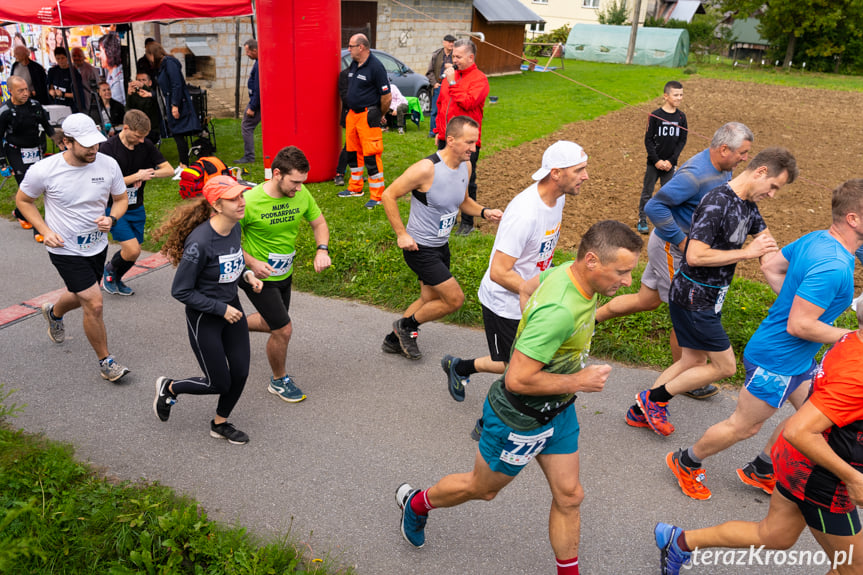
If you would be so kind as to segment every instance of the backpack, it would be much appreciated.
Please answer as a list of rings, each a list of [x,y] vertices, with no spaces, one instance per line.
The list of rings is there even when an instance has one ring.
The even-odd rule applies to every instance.
[[[212,177],[218,175],[232,175],[230,169],[218,158],[214,156],[207,156],[199,159],[195,162],[191,164],[181,172],[179,184],[179,193],[182,198],[189,199],[201,195],[204,184]]]

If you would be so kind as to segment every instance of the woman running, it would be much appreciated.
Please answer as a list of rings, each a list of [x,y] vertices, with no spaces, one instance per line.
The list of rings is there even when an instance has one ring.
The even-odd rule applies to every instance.
[[[248,435],[234,427],[227,419],[241,396],[249,372],[250,352],[248,325],[239,300],[237,286],[241,277],[250,284],[255,292],[260,292],[263,284],[249,269],[245,271],[239,222],[244,216],[245,202],[242,194],[247,188],[228,176],[215,176],[204,185],[203,198],[179,206],[168,221],[154,233],[155,238],[168,237],[161,251],[177,268],[172,287],[172,296],[185,304],[188,332],[191,345],[204,375],[177,379],[159,377],[156,381],[156,393],[153,408],[160,421],[167,421],[179,394],[219,394],[215,418],[211,422],[211,436],[224,439],[233,444],[246,444],[249,440]]]

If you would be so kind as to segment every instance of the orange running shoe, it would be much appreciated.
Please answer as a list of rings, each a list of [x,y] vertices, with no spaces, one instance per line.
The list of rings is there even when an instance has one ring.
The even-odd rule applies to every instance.
[[[772,494],[776,483],[775,475],[771,473],[766,475],[758,473],[755,469],[754,465],[750,462],[744,468],[736,470],[738,476],[741,481],[746,484],[761,490],[768,495]]]
[[[625,415],[625,421],[629,426],[641,428],[648,428],[650,427],[644,415],[635,412],[635,406],[631,406]]]
[[[645,417],[647,423],[653,431],[663,436],[667,436],[674,432],[675,428],[668,420],[667,402],[654,402],[649,399],[650,390],[646,390],[639,393],[636,398],[637,404],[641,409]]]
[[[30,230],[34,226],[27,221],[23,219],[16,216],[15,211],[13,211],[13,216],[15,216],[21,227],[22,228],[26,230]]]
[[[34,240],[38,243],[43,243],[44,241],[44,239],[42,235],[37,233],[37,234],[34,235]]]
[[[683,451],[682,449],[676,452],[670,452],[666,457],[666,464],[676,477],[679,485],[683,492],[688,496],[697,500],[706,500],[710,498],[712,494],[708,488],[703,484],[705,473],[704,469],[696,469],[685,466],[680,461],[680,457]]]

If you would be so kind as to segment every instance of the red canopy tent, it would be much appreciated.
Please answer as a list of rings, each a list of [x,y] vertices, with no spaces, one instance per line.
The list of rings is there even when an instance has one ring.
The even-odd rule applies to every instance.
[[[134,0],[111,2],[83,0],[4,0],[0,5],[0,21],[61,27],[82,26],[97,24],[112,24],[147,21],[244,16],[254,13],[251,0]]]

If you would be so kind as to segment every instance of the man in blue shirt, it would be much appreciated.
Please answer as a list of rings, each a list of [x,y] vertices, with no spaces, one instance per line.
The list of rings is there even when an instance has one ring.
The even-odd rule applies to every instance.
[[[688,235],[693,212],[707,192],[730,181],[733,169],[741,162],[747,160],[754,136],[750,129],[740,122],[730,122],[719,128],[715,133],[708,148],[691,157],[645,206],[645,211],[655,227],[648,239],[648,262],[642,275],[640,288],[637,293],[618,296],[597,310],[596,323],[613,318],[656,309],[663,302],[667,302],[672,279],[682,257],[682,250]],[[709,385],[685,394],[701,400],[715,394],[719,391],[714,385]],[[647,425],[640,413],[627,413],[627,423],[640,428]],[[681,354],[673,329],[670,340],[673,361],[679,361]]]
[[[249,95],[249,102],[245,110],[241,126],[244,148],[244,156],[233,163],[251,163],[255,162],[254,132],[261,120],[260,105],[260,96],[258,62],[258,43],[256,39],[248,39],[244,44],[245,55],[254,62],[247,84]]]

